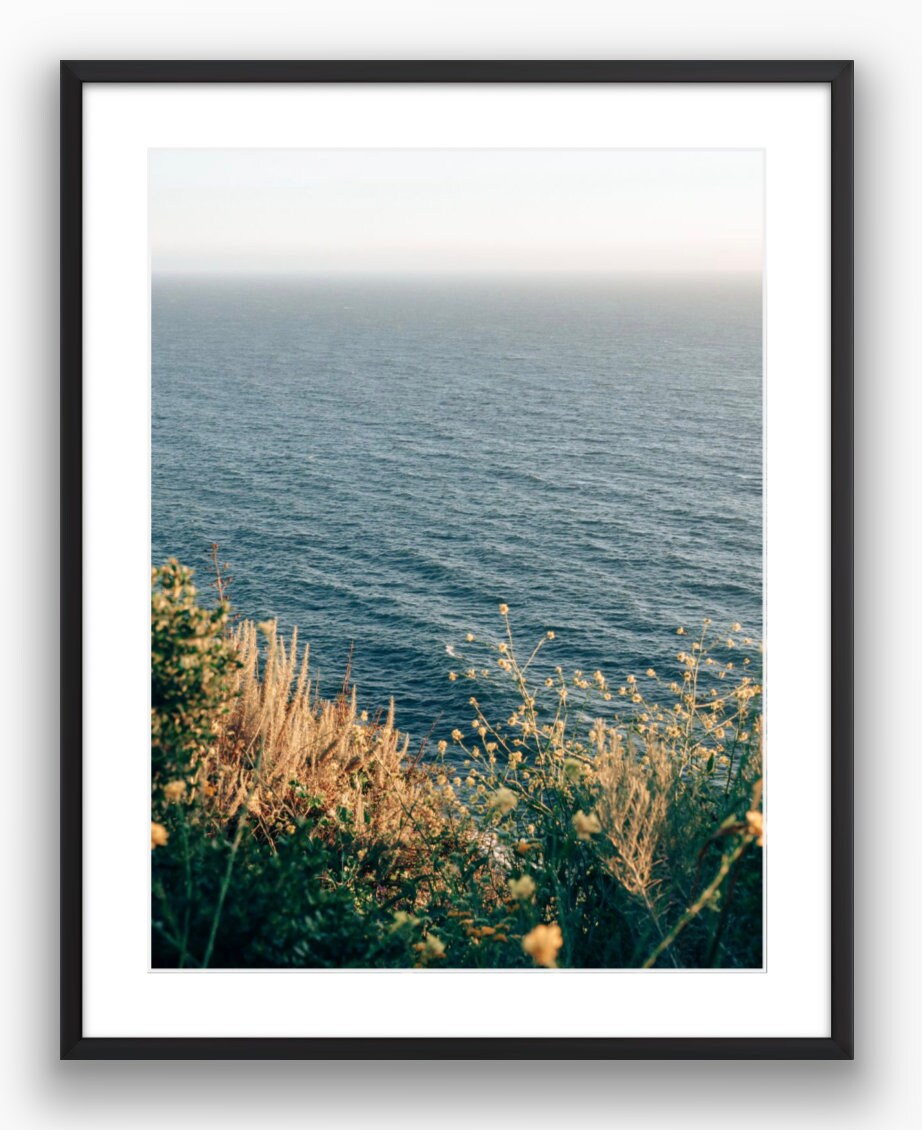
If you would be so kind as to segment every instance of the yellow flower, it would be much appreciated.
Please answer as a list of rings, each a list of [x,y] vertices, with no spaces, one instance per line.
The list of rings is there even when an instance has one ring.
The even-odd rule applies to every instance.
[[[647,669],[646,675],[651,678],[656,678],[656,672],[652,667]]]
[[[183,780],[175,780],[168,783],[164,788],[164,796],[167,803],[179,803],[183,798],[186,791],[186,782]]]
[[[732,632],[739,632],[742,630],[740,622],[735,622],[731,627]]]
[[[468,632],[466,635],[467,642],[474,642],[475,638],[474,634],[472,632]]]
[[[684,635],[685,631],[684,627],[679,627],[677,630],[676,634],[679,635]]]
[[[756,841],[757,846],[762,847],[764,842],[763,815],[760,811],[750,811],[746,813],[747,825],[746,830],[748,834],[756,836]]]
[[[443,740],[440,740],[437,747],[440,754],[444,754],[447,749],[447,741]]]
[[[296,831],[296,826],[293,824],[288,824],[286,828],[287,835],[294,835]]]
[[[510,880],[509,885],[510,893],[513,898],[519,900],[525,900],[529,899],[534,895],[536,887],[534,880],[528,875],[524,875],[517,879]]]
[[[532,957],[536,964],[549,968],[555,968],[557,955],[563,944],[562,931],[556,922],[549,925],[541,924],[537,926],[521,940],[524,951]]]
[[[499,611],[501,615],[506,616],[509,610],[507,603],[500,603],[499,607]]]
[[[597,834],[601,832],[601,826],[598,817],[594,812],[587,814],[580,809],[573,817],[572,822],[578,839],[583,840],[589,840],[592,835]]]
[[[439,938],[432,934],[427,934],[424,940],[422,951],[422,956],[428,960],[443,958],[445,953],[445,945]]]
[[[463,735],[461,731],[456,728],[451,732],[451,737],[454,742],[459,743],[462,741]]]
[[[549,630],[548,632],[547,630],[547,637],[550,641],[555,639],[555,633],[553,630]]]
[[[169,834],[166,828],[161,824],[155,822],[151,822],[151,850],[158,846],[165,846],[169,838]]]
[[[505,787],[501,787],[493,793],[488,802],[488,808],[493,811],[503,815],[513,810],[517,804],[517,797],[513,791]]]

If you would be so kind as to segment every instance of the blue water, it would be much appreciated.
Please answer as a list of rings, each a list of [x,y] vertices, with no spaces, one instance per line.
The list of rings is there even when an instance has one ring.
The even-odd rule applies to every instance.
[[[233,603],[245,616],[299,626],[325,693],[340,686],[350,653],[361,705],[372,710],[395,697],[398,725],[419,741],[434,727],[437,738],[470,719],[471,684],[446,678],[460,664],[445,652],[469,631],[493,635],[501,626],[496,605],[508,601],[517,637],[526,642],[553,628],[547,662],[592,671],[600,667],[613,682],[638,669],[669,664],[678,624],[740,622],[760,636],[762,599],[762,292],[758,281],[715,278],[677,281],[550,277],[539,279],[206,279],[157,277],[153,285],[152,553],[155,564],[172,555],[197,568],[202,587],[207,586],[209,546],[216,541],[231,566]]]

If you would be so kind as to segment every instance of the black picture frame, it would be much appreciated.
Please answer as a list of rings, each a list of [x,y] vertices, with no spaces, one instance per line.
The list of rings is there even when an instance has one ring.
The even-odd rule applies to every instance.
[[[65,1059],[511,1059],[853,1059],[853,255],[853,62],[841,61],[66,61],[61,63],[61,161],[60,362],[61,398],[61,881],[60,1056]],[[82,268],[83,86],[99,83],[359,83],[828,83],[831,93],[831,586],[831,936],[830,1035],[825,1038],[341,1038],[88,1038],[83,1035],[82,849],[83,601],[82,366],[83,332]]]

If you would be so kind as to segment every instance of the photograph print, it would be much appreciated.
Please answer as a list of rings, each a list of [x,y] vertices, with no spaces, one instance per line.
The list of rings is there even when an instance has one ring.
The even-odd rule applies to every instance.
[[[151,962],[154,969],[292,969],[516,970],[538,976],[568,970],[762,970],[764,962],[763,519],[763,290],[764,152],[756,149],[382,149],[165,149],[149,151],[151,374]]]

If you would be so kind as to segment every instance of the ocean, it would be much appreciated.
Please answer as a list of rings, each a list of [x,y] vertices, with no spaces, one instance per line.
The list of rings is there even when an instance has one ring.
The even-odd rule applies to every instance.
[[[470,723],[472,684],[447,674],[480,664],[464,637],[501,638],[500,602],[506,602],[520,651],[553,629],[536,669],[601,670],[613,684],[649,666],[675,669],[676,627],[739,622],[755,638],[762,630],[762,299],[759,279],[578,277],[560,274],[534,278],[242,277],[155,276],[152,286],[152,560],[156,564],[173,555],[196,569],[199,587],[208,592],[211,542],[230,565],[232,603],[248,619],[278,618],[283,631],[297,625],[324,695],[337,693],[349,664],[361,707],[373,712],[395,699],[397,725],[418,744]],[[502,711],[506,692],[496,688],[490,706]]]

